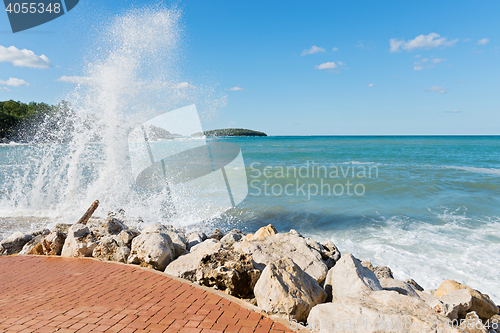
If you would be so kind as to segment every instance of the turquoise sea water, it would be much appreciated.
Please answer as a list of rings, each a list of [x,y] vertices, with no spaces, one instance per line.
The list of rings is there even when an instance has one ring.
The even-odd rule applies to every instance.
[[[238,228],[251,232],[271,222],[279,231],[295,230],[319,240],[332,239],[343,253],[350,252],[361,259],[370,259],[376,265],[388,265],[399,279],[413,278],[426,288],[437,288],[444,279],[454,279],[489,294],[496,302],[500,302],[500,205],[500,137],[365,137],[277,137],[216,139],[237,143],[243,152],[248,180],[249,194],[242,204],[209,222],[223,230]],[[87,151],[83,163],[76,167],[80,172],[79,189],[69,189],[71,167],[66,165],[66,148],[62,147],[49,160],[41,157],[44,151],[28,146],[0,146],[0,216],[47,216],[55,218],[68,218],[62,211],[79,205],[79,201],[90,201],[94,195],[109,196],[111,204],[125,206],[127,212],[141,210],[141,215],[146,222],[153,221],[155,209],[148,206],[158,204],[155,200],[142,207],[137,201],[141,199],[117,192],[121,185],[125,191],[130,191],[129,183],[125,180],[108,193],[105,187],[94,190],[90,188],[98,186],[93,179],[100,169],[100,151],[98,147]],[[15,229],[15,224],[2,229],[4,235]],[[200,221],[182,221],[185,228]],[[81,203],[80,211],[88,204]],[[29,164],[38,166],[30,169]]]

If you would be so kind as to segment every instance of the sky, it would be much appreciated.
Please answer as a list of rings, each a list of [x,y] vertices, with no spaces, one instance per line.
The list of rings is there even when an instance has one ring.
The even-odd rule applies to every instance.
[[[167,7],[176,6],[181,12],[181,41],[176,55],[180,89],[189,88],[198,89],[198,95],[203,96],[203,89],[212,91],[207,98],[221,95],[223,102],[217,104],[216,117],[202,118],[204,130],[229,127],[254,129],[275,135],[500,135],[500,1],[383,1],[225,1],[186,0],[163,3]],[[61,77],[82,76],[85,65],[98,48],[95,43],[100,27],[113,18],[131,9],[159,2],[142,0],[82,0],[73,10],[55,20],[23,32],[12,34],[6,12],[0,12],[0,100],[36,101],[54,104],[64,99],[76,86]],[[198,109],[203,112],[203,102]]]

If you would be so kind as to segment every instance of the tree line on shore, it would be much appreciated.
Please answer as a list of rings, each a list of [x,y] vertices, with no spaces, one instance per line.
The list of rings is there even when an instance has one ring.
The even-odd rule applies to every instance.
[[[0,140],[7,142],[13,141],[18,142],[45,141],[46,140],[52,141],[53,138],[46,137],[51,129],[59,129],[62,127],[71,125],[65,120],[69,119],[72,113],[69,103],[64,100],[55,105],[51,105],[44,103],[31,102],[27,104],[19,101],[10,100],[6,101],[0,101]]]

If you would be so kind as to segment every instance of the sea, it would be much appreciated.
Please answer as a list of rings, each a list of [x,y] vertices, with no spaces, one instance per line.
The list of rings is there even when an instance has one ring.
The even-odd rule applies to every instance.
[[[446,279],[456,280],[489,295],[498,303],[500,299],[500,180],[500,136],[271,136],[266,137],[220,138],[208,140],[236,143],[240,148],[245,162],[248,190],[247,196],[241,203],[219,215],[190,221],[185,214],[181,220],[164,220],[156,200],[140,202],[141,198],[128,196],[115,187],[93,191],[88,187],[100,187],[95,178],[100,150],[94,149],[96,155],[78,167],[84,178],[76,192],[68,192],[66,175],[70,170],[66,167],[56,173],[48,165],[63,165],[66,158],[63,148],[48,161],[42,162],[40,145],[0,145],[0,178],[2,186],[0,196],[0,239],[17,230],[28,231],[59,222],[74,222],[94,197],[79,196],[78,193],[91,193],[105,203],[108,196],[119,200],[111,201],[115,208],[120,207],[146,223],[155,222],[170,223],[188,230],[200,228],[208,232],[216,227],[224,231],[235,229],[251,232],[271,223],[282,233],[294,229],[303,235],[321,241],[331,239],[342,253],[351,253],[361,260],[369,260],[375,265],[389,265],[397,279],[411,278],[427,289],[435,289]],[[72,194],[84,203],[67,199]]]

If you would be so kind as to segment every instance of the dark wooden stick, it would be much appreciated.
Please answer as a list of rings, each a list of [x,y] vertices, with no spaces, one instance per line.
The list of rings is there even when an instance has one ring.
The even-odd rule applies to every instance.
[[[92,203],[92,204],[85,214],[83,215],[77,223],[78,224],[83,224],[85,225],[91,217],[92,215],[98,207],[99,205],[99,201],[97,200]]]

